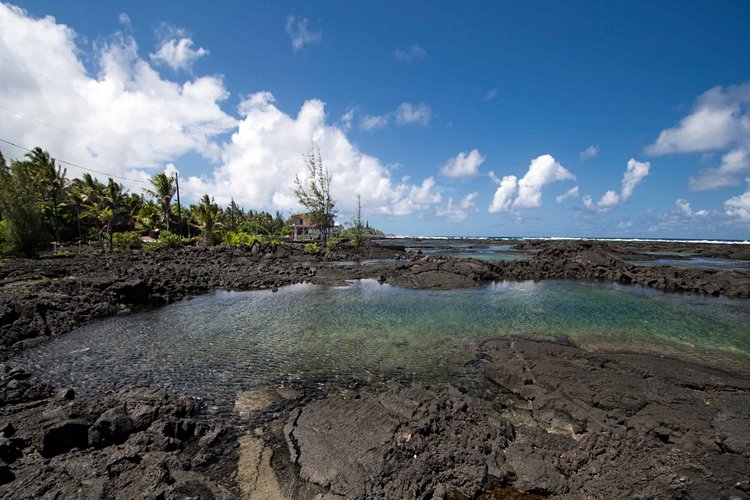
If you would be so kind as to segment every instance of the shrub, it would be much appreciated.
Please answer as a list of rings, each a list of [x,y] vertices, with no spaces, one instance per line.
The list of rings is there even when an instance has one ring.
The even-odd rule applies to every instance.
[[[309,243],[305,245],[305,253],[312,254],[316,254],[320,253],[320,248],[317,243]]]
[[[253,243],[263,241],[260,237],[253,235],[247,233],[242,231],[235,232],[231,231],[226,231],[222,236],[222,243],[233,246],[246,245],[252,245]]]
[[[112,240],[114,244],[120,247],[125,248],[142,248],[142,242],[140,237],[140,233],[133,231],[130,232],[120,232],[112,234]]]
[[[171,248],[177,248],[183,246],[183,239],[178,235],[166,230],[160,231],[159,237],[157,241],[153,243],[146,244],[145,248],[150,250],[154,249]]]

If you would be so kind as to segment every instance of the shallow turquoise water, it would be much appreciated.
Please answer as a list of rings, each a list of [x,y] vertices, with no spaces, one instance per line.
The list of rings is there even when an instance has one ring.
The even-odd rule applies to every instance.
[[[236,391],[265,384],[299,380],[311,381],[352,380],[369,382],[396,379],[415,379],[425,381],[453,381],[464,376],[482,340],[506,336],[569,340],[586,349],[643,352],[669,356],[750,373],[750,301],[663,293],[638,287],[558,281],[532,282],[505,282],[468,290],[442,291],[406,290],[364,279],[342,288],[299,284],[276,291],[216,292],[155,310],[121,316],[93,323],[22,355],[23,360],[37,366],[36,371],[59,386],[71,386],[84,396],[128,384],[149,383],[178,392],[229,401]]]

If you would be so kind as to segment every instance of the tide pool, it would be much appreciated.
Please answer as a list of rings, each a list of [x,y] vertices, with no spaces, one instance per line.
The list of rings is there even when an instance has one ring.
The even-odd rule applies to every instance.
[[[467,376],[482,340],[507,336],[570,341],[585,349],[636,352],[674,357],[728,370],[750,372],[750,301],[663,293],[649,289],[609,284],[558,281],[497,283],[473,289],[446,291],[407,290],[364,279],[342,288],[300,284],[273,291],[216,292],[154,310],[128,314],[92,323],[39,347],[25,351],[18,359],[33,366],[35,373],[59,387],[72,386],[82,396],[99,394],[125,385],[148,384],[217,401],[231,401],[237,391],[266,384],[305,381],[360,381],[366,383],[392,380],[455,381]]]

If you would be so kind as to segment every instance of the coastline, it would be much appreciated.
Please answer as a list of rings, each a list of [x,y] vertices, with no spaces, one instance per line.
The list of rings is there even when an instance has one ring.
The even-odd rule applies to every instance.
[[[43,472],[44,455],[52,453],[52,470],[69,470],[73,462],[88,463],[104,491],[147,491],[178,496],[180,492],[200,491],[199,497],[232,498],[239,494],[262,498],[261,484],[274,484],[283,497],[399,495],[476,496],[507,487],[506,493],[608,497],[624,495],[701,494],[747,496],[750,455],[746,434],[750,395],[749,378],[654,356],[585,352],[570,346],[514,340],[487,342],[475,356],[489,386],[513,397],[491,402],[453,387],[328,387],[321,391],[302,386],[288,389],[272,387],[250,405],[251,422],[264,422],[257,432],[221,422],[200,425],[195,419],[201,406],[195,401],[126,389],[96,401],[77,401],[70,392],[37,385],[25,367],[4,366],[1,420],[8,422],[3,431],[3,479],[0,495],[29,491],[62,492],[83,484],[75,473],[37,490],[48,475]],[[390,241],[362,252],[343,247],[312,257],[298,247],[269,245],[244,248],[190,248],[163,252],[51,257],[34,261],[8,261],[3,267],[2,310],[3,358],[96,319],[145,307],[156,307],[215,289],[272,289],[292,283],[344,284],[349,279],[371,278],[407,288],[442,289],[476,286],[496,280],[570,279],[639,284],[662,290],[750,298],[750,272],[630,265],[633,256],[662,248],[713,257],[745,258],[747,247],[654,242],[513,241],[530,258],[512,262],[489,262],[409,252]],[[363,456],[372,478],[340,463],[335,475],[320,469],[325,462],[309,458],[342,452],[358,457],[369,444],[356,440],[363,432],[382,437],[380,456]],[[44,449],[61,428],[85,430],[85,437],[70,447]],[[376,402],[391,401],[381,423],[346,419],[368,412]],[[436,450],[420,469],[408,469],[412,450]],[[311,438],[307,430],[321,421],[339,431],[323,439]],[[480,432],[492,428],[495,444],[488,453]],[[666,483],[649,476],[648,469],[670,469]],[[266,466],[243,470],[249,453]],[[452,441],[446,437],[462,429],[468,441]],[[622,468],[637,455],[643,467]],[[135,409],[147,401],[147,419]],[[376,258],[377,264],[357,265],[357,261]],[[411,470],[399,480],[393,470]],[[123,470],[112,476],[113,463],[119,463]],[[459,461],[455,456],[461,450],[472,450]],[[600,454],[613,457],[606,463],[597,462]],[[149,475],[155,466],[169,474]],[[698,415],[688,422],[682,422],[685,413]],[[646,478],[626,484],[632,474]],[[688,465],[699,460],[704,471]],[[431,418],[439,427],[423,427]]]

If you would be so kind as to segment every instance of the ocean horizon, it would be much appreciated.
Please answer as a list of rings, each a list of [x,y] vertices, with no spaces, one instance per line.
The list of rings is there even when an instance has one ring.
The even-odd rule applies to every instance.
[[[616,242],[683,243],[710,244],[750,244],[750,240],[746,239],[739,240],[731,239],[700,239],[678,238],[639,238],[584,236],[572,237],[574,236],[457,236],[453,235],[433,236],[411,235],[389,235],[382,237],[384,239],[408,239],[431,240],[455,240],[502,241],[506,240],[515,241],[533,240],[556,241],[596,240]]]

